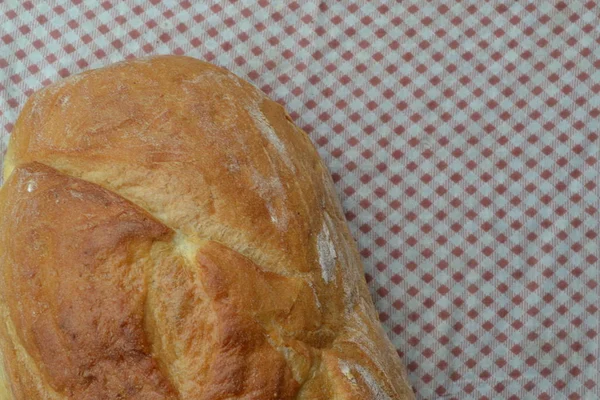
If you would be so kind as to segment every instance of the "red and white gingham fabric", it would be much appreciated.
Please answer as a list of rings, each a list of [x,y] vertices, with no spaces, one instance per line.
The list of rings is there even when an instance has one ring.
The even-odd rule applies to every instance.
[[[600,239],[600,154],[600,1],[371,1],[235,1],[44,1],[0,0],[0,118],[2,154],[17,115],[30,93],[63,77],[130,57],[172,53],[189,55],[221,65],[254,83],[286,106],[297,123],[309,133],[332,173],[365,264],[366,275],[382,321],[408,368],[411,382],[420,399],[600,399],[599,323]]]

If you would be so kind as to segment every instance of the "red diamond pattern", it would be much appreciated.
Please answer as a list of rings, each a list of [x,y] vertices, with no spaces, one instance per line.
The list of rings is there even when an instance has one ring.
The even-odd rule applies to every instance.
[[[252,82],[287,107],[292,117],[310,134],[331,171],[365,264],[367,281],[387,331],[407,365],[412,383],[420,399],[599,399],[600,354],[599,343],[600,222],[599,125],[600,107],[600,4],[596,1],[477,2],[401,1],[248,2],[244,1],[101,2],[59,1],[0,3],[0,125],[0,148],[2,155],[20,108],[32,92],[66,76],[123,59],[156,54],[186,54],[221,65]]]

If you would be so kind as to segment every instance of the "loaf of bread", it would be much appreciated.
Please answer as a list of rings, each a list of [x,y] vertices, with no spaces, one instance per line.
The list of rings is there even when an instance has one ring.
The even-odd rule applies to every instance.
[[[68,78],[33,95],[24,108],[15,127],[4,165],[4,184],[0,192],[0,399],[56,399],[223,400],[227,399],[396,400],[414,398],[397,354],[383,331],[363,277],[363,269],[329,175],[307,135],[294,125],[284,109],[250,84],[223,69],[188,57],[165,56],[124,62]]]

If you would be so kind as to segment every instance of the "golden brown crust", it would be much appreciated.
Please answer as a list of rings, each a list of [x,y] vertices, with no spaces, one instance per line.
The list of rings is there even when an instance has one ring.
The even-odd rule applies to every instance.
[[[153,241],[167,239],[171,234],[170,230],[137,207],[114,194],[93,184],[65,176],[48,167],[34,163],[17,169],[2,191],[2,209],[0,226],[3,248],[0,262],[3,267],[0,282],[4,316],[11,322],[10,333],[3,329],[3,350],[16,398],[44,398],[46,388],[52,392],[64,394],[68,398],[97,398],[101,395],[109,398],[156,399],[178,398],[171,385],[159,369],[152,355],[143,329],[145,285],[140,263]],[[29,376],[31,365],[36,368],[36,377]],[[6,339],[20,346],[21,350],[7,343]],[[30,379],[35,385],[27,384]]]
[[[6,323],[0,326],[0,343],[10,387],[6,399],[98,399],[105,398],[158,399],[413,399],[396,353],[380,326],[362,274],[362,267],[328,174],[307,136],[293,124],[283,109],[252,86],[220,68],[185,57],[160,57],[126,62],[73,77],[35,94],[24,108],[12,136],[5,166],[6,183],[0,193],[0,311]]]

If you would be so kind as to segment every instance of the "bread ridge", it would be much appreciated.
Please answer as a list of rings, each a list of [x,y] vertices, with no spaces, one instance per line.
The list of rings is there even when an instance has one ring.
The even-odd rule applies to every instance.
[[[1,207],[22,219],[33,218],[18,203],[19,196],[68,220],[68,214],[42,198],[50,193],[75,211],[84,210],[112,228],[98,233],[96,255],[131,251],[145,261],[140,264],[129,252],[119,263],[146,277],[119,275],[117,265],[103,259],[106,275],[135,286],[144,294],[143,307],[125,302],[130,309],[122,317],[134,337],[129,345],[141,359],[139,370],[156,378],[151,382],[114,376],[113,387],[87,385],[71,377],[58,377],[39,371],[43,388],[30,393],[21,387],[23,398],[70,398],[76,394],[126,393],[127,398],[182,398],[189,399],[262,398],[413,399],[403,368],[382,329],[362,275],[361,262],[345,222],[330,176],[306,134],[294,125],[284,109],[229,71],[186,57],[164,56],[130,61],[78,75],[35,94],[22,111],[9,146],[3,190],[12,196],[0,196]],[[65,185],[77,186],[88,203],[99,196],[119,210],[107,216],[105,208],[83,206],[63,193]],[[0,249],[24,228],[3,221]],[[10,346],[5,329],[0,331],[8,371],[22,367],[6,348]],[[23,177],[45,171],[29,192]],[[19,336],[26,353],[39,351],[33,341]],[[41,327],[44,335],[51,331],[64,342],[65,333],[60,329]],[[2,312],[16,307],[9,298],[1,297]],[[90,221],[72,221],[63,230],[80,228]],[[60,231],[46,240],[54,243],[66,238]],[[22,285],[22,279],[10,278],[5,288]],[[43,358],[33,356],[35,366],[44,366]],[[65,259],[72,257],[73,249],[60,253]],[[0,260],[5,278],[7,260]],[[132,220],[115,222],[125,214]],[[189,329],[177,331],[177,323]]]

